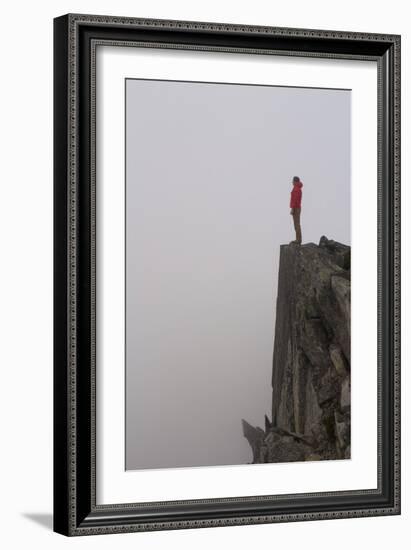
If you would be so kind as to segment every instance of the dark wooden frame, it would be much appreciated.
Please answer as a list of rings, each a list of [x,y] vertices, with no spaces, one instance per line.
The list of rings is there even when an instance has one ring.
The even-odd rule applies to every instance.
[[[306,520],[400,514],[400,64],[400,36],[390,35],[156,20],[70,14],[54,19],[54,369],[54,530],[65,535],[78,535]],[[95,48],[100,43],[263,54],[376,60],[378,67],[378,212],[378,489],[324,493],[164,502],[140,504],[96,505],[95,446],[95,155],[94,147]]]

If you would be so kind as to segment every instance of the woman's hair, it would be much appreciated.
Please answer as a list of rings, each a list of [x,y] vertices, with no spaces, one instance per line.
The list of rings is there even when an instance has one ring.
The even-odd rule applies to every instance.
[[[297,176],[294,176],[293,178],[293,182],[299,182],[300,180],[301,179]]]

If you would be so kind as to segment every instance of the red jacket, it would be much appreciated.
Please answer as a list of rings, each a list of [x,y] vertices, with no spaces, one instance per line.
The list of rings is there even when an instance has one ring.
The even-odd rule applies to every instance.
[[[300,181],[294,184],[291,192],[290,207],[291,208],[301,208],[302,191],[301,189],[303,185],[304,184]]]

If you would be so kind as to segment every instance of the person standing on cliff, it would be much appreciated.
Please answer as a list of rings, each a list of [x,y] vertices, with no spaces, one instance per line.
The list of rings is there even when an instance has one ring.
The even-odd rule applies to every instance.
[[[291,243],[301,244],[302,240],[301,225],[300,220],[301,214],[301,210],[302,190],[303,184],[298,176],[294,176],[292,182],[293,184],[293,188],[291,192],[290,207],[291,209],[290,214],[293,216],[294,226],[296,234],[296,240],[292,241]]]

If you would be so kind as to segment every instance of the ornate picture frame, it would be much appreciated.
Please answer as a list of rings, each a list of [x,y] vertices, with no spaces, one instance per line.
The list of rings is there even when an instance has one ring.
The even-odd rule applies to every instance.
[[[54,19],[54,531],[69,536],[296,521],[400,514],[400,35],[285,28],[69,14]],[[378,362],[377,481],[377,488],[303,493],[235,496],[182,500],[140,501],[137,493],[134,502],[99,504],[96,499],[98,478],[97,455],[97,390],[98,376],[96,362],[96,281],[99,277],[96,260],[96,243],[99,238],[96,221],[96,85],[97,78],[96,51],[103,44],[128,48],[152,48],[199,52],[221,52],[227,54],[259,55],[340,60],[373,61],[377,66],[377,164],[378,268]]]

